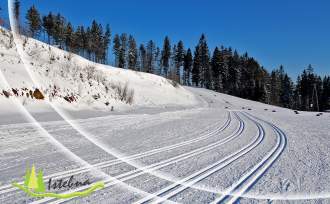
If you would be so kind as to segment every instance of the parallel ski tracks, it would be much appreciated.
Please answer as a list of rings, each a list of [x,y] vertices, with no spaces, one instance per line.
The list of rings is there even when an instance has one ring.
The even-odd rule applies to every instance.
[[[198,171],[193,174],[178,181],[164,188],[159,191],[148,196],[134,203],[136,204],[149,203],[149,202],[154,203],[160,203],[165,201],[173,197],[183,191],[189,188],[192,188],[194,184],[199,182],[217,172],[229,165],[240,158],[247,154],[259,145],[263,140],[265,136],[265,132],[263,128],[260,123],[253,121],[256,125],[258,129],[258,133],[252,142],[233,153],[214,163]]]
[[[285,148],[287,141],[285,133],[273,124],[271,123],[244,112],[243,115],[244,115],[257,125],[259,132],[257,136],[252,142],[241,149],[231,154],[217,162],[204,168],[199,171],[168,186],[155,193],[151,194],[135,203],[135,204],[148,203],[161,203],[177,195],[186,189],[193,187],[193,185],[199,182],[224,168],[236,160],[247,154],[261,143],[266,134],[262,125],[257,120],[267,124],[274,130],[277,136],[277,142],[270,152],[256,165],[224,192],[221,192],[221,196],[211,203],[236,203],[258,180],[271,166],[279,157],[281,155]]]
[[[228,189],[221,193],[221,196],[211,203],[230,203],[228,204],[236,203],[244,194],[246,192],[258,181],[275,162],[280,156],[284,150],[286,146],[287,142],[287,138],[285,133],[275,125],[271,123],[244,112],[244,114],[252,120],[256,119],[268,125],[273,129],[277,136],[277,140],[276,144],[272,149],[263,159],[245,174],[237,181],[233,184]]]
[[[147,173],[153,175],[152,172],[178,162],[183,161],[190,158],[206,152],[218,147],[231,141],[240,136],[243,132],[245,128],[245,124],[236,113],[234,113],[235,117],[239,120],[239,125],[237,129],[230,135],[216,142],[203,147],[198,148],[196,149],[162,161],[137,169],[118,175],[113,177],[118,181],[109,180],[105,180],[105,187],[109,187],[114,185],[120,182],[124,182],[130,180]],[[54,204],[61,203],[68,200],[55,200],[50,198],[46,198],[33,202],[33,204],[48,203]],[[164,176],[157,174],[154,175],[162,179],[168,180],[168,178]],[[83,187],[75,190],[83,190],[87,187]]]
[[[126,157],[127,161],[130,161],[138,159],[167,151],[192,144],[206,139],[211,137],[222,132],[228,128],[232,121],[232,117],[230,112],[228,112],[226,121],[223,125],[217,124],[213,127],[217,127],[211,131],[209,131],[209,128],[213,128],[212,125],[204,130],[203,132],[202,130],[202,136],[186,141],[160,148],[155,149],[145,152],[132,155]],[[54,179],[69,176],[87,172],[90,170],[87,168],[78,168],[76,169],[70,170],[49,175],[44,177],[45,179],[54,178]],[[116,159],[112,160],[98,163],[92,166],[94,166],[98,168],[105,168],[114,165],[123,163],[125,162],[120,159]],[[1,187],[0,188],[0,195],[18,190],[10,185],[5,185]]]
[[[287,141],[286,134],[278,127],[271,123],[256,117],[248,113],[238,111],[257,126],[258,132],[256,136],[251,142],[240,149],[218,161],[164,188],[159,191],[148,195],[135,203],[158,203],[163,202],[177,195],[186,189],[191,188],[195,188],[194,185],[199,182],[226,167],[237,160],[241,158],[257,147],[264,139],[266,135],[264,128],[259,122],[266,124],[272,128],[276,135],[276,144],[263,158],[238,180],[233,183],[229,188],[222,192],[217,192],[220,196],[211,203],[236,203],[265,173],[275,162],[280,156],[286,147]],[[245,127],[244,121],[239,117],[237,112],[232,112],[239,121],[239,126],[232,134],[216,142],[170,158],[156,163],[115,176],[118,181],[110,180],[105,180],[105,187],[110,187],[120,182],[124,182],[130,180],[147,173],[154,175],[152,172],[173,164],[193,157],[211,150],[229,142],[241,135]],[[134,160],[188,145],[200,141],[204,140],[226,130],[229,126],[232,120],[230,111],[226,122],[221,126],[200,136],[200,137],[172,145],[125,157],[128,160]],[[72,170],[49,175],[46,179],[51,177],[54,178],[62,177],[74,174],[78,174],[90,171],[84,168],[80,168]],[[106,168],[112,165],[120,164],[125,162],[118,159],[97,163],[95,166],[99,168]],[[55,200],[50,198],[46,198],[32,202],[36,204],[43,203],[53,203],[51,204],[61,203],[68,200]],[[0,195],[9,192],[16,191],[8,185],[0,188]],[[169,180],[164,177],[154,174],[160,178]],[[75,190],[81,190],[86,189],[83,187]]]

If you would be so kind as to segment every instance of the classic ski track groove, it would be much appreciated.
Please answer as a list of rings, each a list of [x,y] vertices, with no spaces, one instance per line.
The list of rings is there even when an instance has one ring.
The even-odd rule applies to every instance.
[[[218,198],[211,203],[234,203],[239,201],[240,197],[254,185],[265,173],[275,162],[280,156],[283,152],[285,148],[287,143],[287,139],[286,135],[283,131],[273,124],[267,121],[263,120],[248,113],[244,112],[243,114],[250,118],[252,120],[256,119],[265,123],[271,127],[275,132],[277,136],[277,143],[269,153],[256,165],[247,173],[243,176],[228,189],[222,193],[222,196]]]
[[[200,132],[204,134],[204,135],[190,140],[167,146],[145,152],[132,155],[125,157],[124,158],[130,161],[133,160],[138,159],[149,156],[166,151],[167,151],[180,147],[204,140],[224,131],[228,128],[232,121],[231,113],[229,112],[228,112],[226,121],[222,126],[218,127],[215,129],[208,132],[208,128]],[[79,168],[75,169],[52,174],[44,177],[45,179],[54,178],[54,179],[59,178],[64,176],[80,174],[81,173],[87,172],[90,170],[87,168]],[[125,162],[119,159],[115,159],[113,160],[98,163],[93,165],[93,166],[101,168],[105,168],[114,165],[122,163],[124,163]],[[14,191],[18,190],[9,184],[1,187],[0,188],[0,195]],[[22,182],[18,183],[22,185]]]
[[[152,194],[134,203],[139,204],[151,202],[152,203],[161,203],[178,194],[186,189],[191,188],[195,184],[215,173],[219,171],[242,157],[247,154],[259,145],[263,140],[265,136],[265,131],[261,124],[255,121],[251,120],[258,128],[258,132],[256,136],[252,142],[233,153],[227,156],[213,164],[210,165],[200,170],[189,176],[184,178],[179,181],[172,184],[164,188],[159,191]],[[154,200],[157,195],[159,199]]]
[[[245,124],[236,113],[234,113],[237,118],[240,122],[238,127],[231,135],[216,142],[203,147],[198,148],[192,151],[184,153],[180,155],[149,165],[142,168],[133,170],[113,177],[119,181],[105,180],[105,187],[109,187],[114,185],[120,182],[124,182],[128,180],[133,179],[141,175],[148,173],[155,175],[151,172],[160,169],[167,166],[192,157],[203,153],[209,151],[222,145],[233,140],[238,137],[242,134],[245,128]],[[61,200],[56,200],[52,202],[48,202],[55,199],[48,198],[38,200],[32,203],[34,204],[47,203],[56,204],[68,201],[71,199]],[[154,174],[158,177],[165,180],[168,180],[168,178]],[[75,189],[77,191],[83,190],[87,187],[83,187]]]

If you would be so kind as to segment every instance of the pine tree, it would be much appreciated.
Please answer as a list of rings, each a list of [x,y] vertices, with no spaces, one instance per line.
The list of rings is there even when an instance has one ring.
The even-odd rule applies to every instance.
[[[54,25],[52,31],[53,37],[56,44],[57,45],[61,48],[63,47],[63,44],[65,44],[65,18],[58,13],[54,18],[53,16],[54,21]]]
[[[176,65],[176,58],[177,46],[175,45],[173,45],[170,58],[169,74],[168,78],[176,82],[178,82],[179,78],[178,80]]]
[[[74,34],[73,35],[73,42],[75,49],[76,47],[76,52],[82,56],[85,56],[86,44],[86,38],[84,28],[83,26],[78,26]]]
[[[74,43],[74,39],[72,38],[74,38],[73,34],[74,30],[71,24],[72,23],[68,23],[66,26],[65,31],[65,44],[67,48],[67,50],[72,51],[74,51],[75,48]]]
[[[283,66],[281,70],[280,68],[280,79],[282,76],[281,83],[280,100],[280,105],[287,108],[292,108],[293,106],[293,88],[294,90],[293,84],[288,74],[284,73]],[[283,76],[282,75],[283,73]]]
[[[228,93],[236,96],[239,95],[241,84],[241,64],[240,57],[237,51],[235,49],[233,56],[229,58],[228,67],[228,85],[229,83],[228,89]]]
[[[209,61],[210,63],[208,44],[207,46],[206,38],[204,34],[203,33],[199,41],[199,46],[200,52],[199,50],[200,56],[201,74],[200,79],[201,77],[201,83],[202,87],[209,89],[211,88],[211,73],[210,66]]]
[[[157,47],[155,52],[154,59],[155,63],[154,72],[155,74],[160,75],[162,74],[161,65],[161,52],[159,47]]]
[[[103,39],[102,50],[103,48],[103,57],[102,57],[104,62],[107,62],[108,50],[109,46],[110,48],[111,36],[111,30],[109,24],[107,24],[106,27]]]
[[[163,45],[161,61],[163,63],[161,63],[163,68],[164,76],[167,77],[168,75],[169,67],[169,63],[171,55],[171,47],[170,40],[167,35],[164,40],[164,44]]]
[[[316,111],[323,110],[323,100],[322,96],[324,91],[324,86],[320,76],[314,73],[314,69],[310,64],[302,73],[299,77],[296,84],[295,97],[296,101],[298,98],[298,105],[295,106],[301,109],[299,110],[310,111]]]
[[[50,12],[48,15],[43,17],[43,21],[42,23],[43,27],[46,32],[48,36],[48,44],[52,43],[51,42],[51,37],[53,36],[54,24],[54,17],[52,13]]]
[[[212,73],[213,85],[213,89],[216,91],[220,92],[224,91],[222,90],[223,86],[222,81],[222,76],[220,73],[221,66],[222,62],[222,57],[221,53],[218,48],[219,47],[216,47],[213,53],[213,56],[211,61]]]
[[[176,81],[180,83],[181,82],[180,77],[180,72],[181,68],[183,65],[183,64],[185,53],[183,42],[180,40],[177,45],[176,50],[175,56],[175,60],[176,74],[178,76],[176,76],[178,80]]]
[[[102,59],[104,55],[103,42],[103,28],[101,24],[99,24],[94,20],[93,19],[90,31],[90,33],[91,41],[90,39],[91,46],[92,60],[96,62],[100,62],[100,59]]]
[[[301,74],[301,78],[299,86],[300,90],[301,108],[301,110],[303,110],[307,111],[312,110],[311,104],[313,104],[312,95],[314,88],[315,81],[315,77],[313,69],[314,68],[310,65],[308,65],[308,68],[302,71],[304,72]]]
[[[147,60],[147,66],[145,72],[149,73],[153,73],[154,71],[154,66],[155,60],[154,62],[155,56],[155,51],[156,47],[154,42],[151,39],[147,44],[146,56]]]
[[[197,87],[200,85],[200,81],[201,65],[201,59],[200,48],[201,47],[197,46],[195,48],[193,64],[192,75],[192,80],[193,84]]]
[[[82,50],[83,57],[84,55],[86,58],[86,53],[88,46],[88,39],[87,30],[86,32],[84,26],[81,26],[80,31],[80,39],[78,40],[80,47]]]
[[[119,60],[121,49],[121,42],[120,38],[118,34],[117,33],[114,37],[113,42],[113,52],[115,56],[115,67],[119,67]]]
[[[220,57],[221,57],[220,70],[220,77],[222,82],[221,89],[223,93],[230,93],[230,84],[231,82],[229,80],[229,72],[230,60],[232,57],[231,48],[227,49],[228,48],[221,48],[221,52]]]
[[[322,111],[330,110],[330,76],[326,76],[323,78],[322,87],[323,87],[321,95],[321,102],[320,106]]]
[[[127,35],[128,34],[124,33],[122,35],[121,33],[120,40],[120,46],[121,44],[120,48],[119,57],[119,62],[118,67],[122,68],[126,68],[126,63],[127,47]]]
[[[38,11],[34,5],[27,11],[26,17],[28,26],[29,26],[29,30],[31,34],[32,37],[37,37],[40,32],[42,23],[40,15]]]
[[[279,105],[280,103],[280,91],[281,87],[279,75],[277,70],[275,70],[271,72],[271,78],[270,97],[270,101],[272,105]]]
[[[190,86],[191,84],[191,74],[192,70],[193,60],[192,54],[190,49],[188,49],[186,54],[184,58],[184,85],[186,85]]]
[[[144,45],[142,43],[139,48],[139,57],[140,71],[144,71],[147,70],[147,62],[146,53],[146,49]]]
[[[128,65],[128,69],[135,70],[137,69],[137,62],[138,54],[136,42],[133,36],[131,35],[130,34],[128,41],[128,60],[127,58]]]
[[[92,59],[93,45],[93,33],[91,32],[91,28],[89,27],[87,27],[86,32],[86,47],[87,57],[90,61]]]

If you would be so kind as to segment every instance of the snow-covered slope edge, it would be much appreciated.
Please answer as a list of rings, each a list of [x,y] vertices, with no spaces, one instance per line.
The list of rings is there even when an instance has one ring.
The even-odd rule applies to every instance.
[[[44,98],[65,107],[78,110],[85,109],[111,109],[112,107],[119,109],[141,106],[165,106],[175,105],[190,106],[198,103],[195,97],[191,92],[180,86],[176,86],[170,81],[160,76],[107,66],[91,62],[77,55],[67,52],[30,38],[21,37],[18,44],[23,48],[24,52],[19,56],[12,38],[11,33],[0,27],[0,68],[2,73],[9,83],[10,87],[5,87],[4,81],[0,81],[0,104],[6,103],[7,98],[6,96],[19,98],[25,106],[29,106],[38,103],[43,100],[36,100],[39,89],[43,94]],[[26,66],[31,70],[34,80],[33,82],[25,68]],[[20,57],[24,57],[25,66]]]

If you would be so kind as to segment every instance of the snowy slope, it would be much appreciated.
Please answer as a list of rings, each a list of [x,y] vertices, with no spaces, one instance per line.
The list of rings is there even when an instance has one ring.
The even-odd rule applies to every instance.
[[[330,203],[330,113],[324,113],[316,117],[316,113],[304,112],[297,114],[290,110],[197,88],[175,87],[167,80],[157,76],[109,67],[92,63],[82,58],[57,49],[31,39],[26,42],[23,55],[39,85],[31,81],[15,49],[9,45],[10,39],[6,30],[0,36],[0,68],[12,86],[25,96],[15,96],[27,107],[34,109],[42,109],[44,101],[26,97],[27,90],[43,89],[46,98],[64,107],[78,110],[72,116],[76,125],[111,151],[106,151],[77,131],[71,124],[61,118],[56,121],[47,120],[57,114],[54,110],[44,113],[45,117],[38,118],[39,125],[69,150],[85,161],[123,182],[119,184],[105,178],[106,188],[98,191],[87,197],[64,200],[58,200],[50,198],[34,199],[10,185],[14,181],[21,181],[27,165],[35,163],[45,172],[46,178],[66,178],[72,175],[93,177],[90,170],[57,148],[36,125],[23,117],[18,120],[14,114],[0,117],[0,203],[128,203],[150,201],[160,202],[165,200],[181,203],[209,203],[217,201],[221,203]],[[119,98],[122,94],[117,87],[124,87],[127,81],[129,90],[134,90],[134,99],[131,105]],[[112,114],[84,109],[108,109],[112,106],[119,108],[138,107],[135,111]],[[9,106],[9,99],[0,94],[0,113],[7,113],[17,107]],[[13,94],[13,90],[0,80],[2,88]],[[76,101],[70,103],[63,98],[72,95]]]
[[[27,38],[23,36],[17,41],[19,46],[24,50],[19,56],[15,45],[9,32],[0,27],[0,68],[6,79],[9,83],[10,87],[6,87],[2,80],[0,84],[4,89],[14,95],[12,88],[16,89],[20,99],[24,105],[31,105],[41,102],[29,99],[26,95],[30,90],[34,91],[37,88],[42,91],[46,99],[60,104],[65,107],[77,109],[91,108],[104,109],[109,109],[113,105],[115,109],[128,108],[134,106],[142,106],[179,105],[190,106],[196,103],[195,96],[181,86],[174,86],[172,82],[162,77],[150,74],[137,72],[93,63],[79,56],[66,52],[33,39]],[[3,93],[0,97],[0,103],[5,103],[5,97]],[[30,68],[33,80],[29,76],[25,67]],[[23,57],[23,62],[19,57]]]

